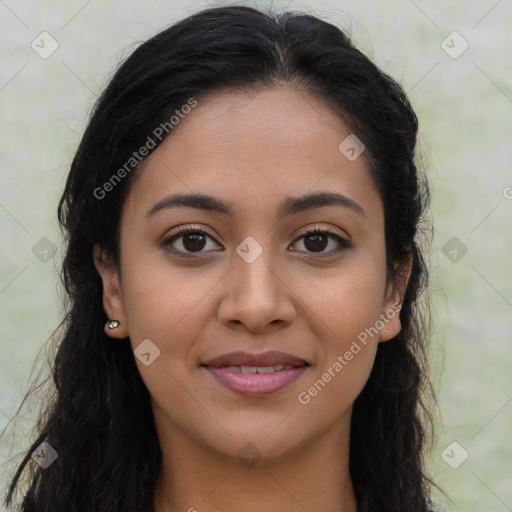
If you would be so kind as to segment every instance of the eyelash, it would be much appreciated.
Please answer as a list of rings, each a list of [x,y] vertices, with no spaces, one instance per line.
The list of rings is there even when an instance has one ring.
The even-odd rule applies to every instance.
[[[347,240],[334,233],[333,231],[319,228],[315,226],[314,228],[306,229],[304,233],[295,241],[297,241],[309,235],[320,234],[324,234],[335,240],[339,244],[339,248],[326,252],[317,252],[319,253],[305,251],[310,254],[313,254],[320,258],[325,257],[331,257],[340,253],[347,249],[351,248],[352,244]],[[211,239],[214,240],[205,230],[191,226],[179,228],[176,232],[163,240],[162,245],[166,247],[170,245],[175,241],[188,234],[200,234],[205,235]],[[184,257],[195,258],[199,257],[203,252],[185,252],[170,248],[169,251]],[[296,251],[299,252],[305,252],[303,251]]]

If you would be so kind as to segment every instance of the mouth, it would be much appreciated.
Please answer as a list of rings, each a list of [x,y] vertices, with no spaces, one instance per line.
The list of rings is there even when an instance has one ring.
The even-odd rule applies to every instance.
[[[221,384],[232,391],[245,395],[256,396],[268,395],[276,392],[296,381],[310,366],[308,362],[297,356],[275,351],[259,354],[252,354],[244,352],[235,352],[219,356],[201,365]]]
[[[290,366],[294,367],[306,365],[310,365],[307,361],[297,356],[283,352],[275,351],[270,351],[260,354],[253,354],[246,352],[238,351],[218,356],[204,363],[203,366],[214,367],[226,367],[230,366],[237,367],[248,367],[265,368],[283,366]]]
[[[215,368],[225,368],[239,373],[250,374],[258,373],[259,374],[264,374],[278,372],[284,370],[288,370],[293,368],[297,368],[305,365],[306,364],[298,366],[290,365],[282,365],[260,366],[238,366],[234,365],[217,367]]]

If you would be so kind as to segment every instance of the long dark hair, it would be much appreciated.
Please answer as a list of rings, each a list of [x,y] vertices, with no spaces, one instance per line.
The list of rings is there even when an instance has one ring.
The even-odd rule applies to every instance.
[[[190,101],[222,89],[259,89],[284,83],[312,93],[340,115],[347,126],[365,145],[371,174],[384,202],[387,267],[391,279],[399,278],[392,264],[412,257],[412,270],[400,313],[402,331],[391,341],[379,344],[374,366],[366,386],[354,403],[350,441],[350,470],[360,511],[424,512],[428,509],[432,484],[425,474],[423,454],[432,422],[423,396],[433,396],[427,373],[425,351],[430,331],[428,299],[423,301],[428,275],[422,250],[429,231],[423,221],[429,200],[428,183],[417,170],[415,153],[418,120],[401,86],[372,63],[339,28],[308,14],[263,12],[244,6],[206,9],[178,22],[142,44],[123,62],[96,103],[70,169],[58,209],[58,219],[67,244],[61,276],[66,293],[64,320],[51,337],[64,330],[50,370],[55,389],[43,400],[35,439],[24,455],[7,492],[6,505],[11,506],[14,492],[24,481],[22,508],[23,512],[150,512],[153,508],[153,490],[161,468],[161,453],[154,425],[149,393],[138,373],[130,343],[116,343],[103,332],[107,318],[102,306],[102,283],[93,263],[93,246],[98,242],[118,265],[120,216],[124,201],[137,174],[137,165],[125,167],[135,151],[150,140],[159,145],[156,128],[167,122],[175,112]],[[44,440],[60,455],[46,470],[30,458]],[[122,166],[127,172],[110,187],[107,199],[98,192]]]

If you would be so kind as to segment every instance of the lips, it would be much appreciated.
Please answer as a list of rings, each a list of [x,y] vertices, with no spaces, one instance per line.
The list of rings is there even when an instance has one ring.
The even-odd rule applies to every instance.
[[[260,354],[254,354],[240,351],[226,354],[216,357],[201,365],[214,379],[228,389],[237,393],[253,397],[271,395],[289,386],[300,378],[303,373],[307,371],[310,364],[299,356],[277,351],[270,351]]]
[[[239,351],[218,356],[202,364],[202,366],[213,367],[227,367],[231,366],[244,367],[268,367],[281,365],[295,367],[310,365],[305,360],[297,356],[282,352],[276,351],[270,351],[260,354],[252,354],[247,352]]]

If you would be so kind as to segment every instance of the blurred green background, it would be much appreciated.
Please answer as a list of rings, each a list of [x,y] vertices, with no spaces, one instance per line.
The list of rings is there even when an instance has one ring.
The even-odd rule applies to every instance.
[[[427,457],[433,479],[449,494],[443,510],[471,512],[512,510],[512,341],[511,220],[512,208],[512,144],[512,68],[509,54],[512,46],[512,1],[444,2],[402,0],[348,1],[304,1],[272,2],[274,8],[310,12],[349,31],[357,45],[384,70],[402,83],[420,119],[420,153],[432,186],[432,219],[436,230],[430,257],[434,328],[431,355],[434,382],[438,394],[440,414],[435,448]],[[44,344],[61,319],[59,268],[62,256],[62,242],[55,213],[69,165],[84,128],[90,107],[121,59],[145,39],[184,16],[208,6],[222,5],[226,2],[165,1],[149,0],[71,1],[57,0],[37,2],[7,0],[0,2],[0,222],[2,238],[0,269],[0,302],[3,356],[0,360],[0,429],[4,429],[14,416],[36,372],[45,363]],[[16,423],[11,423],[0,443],[0,488],[4,489],[20,450],[26,449],[32,420],[26,410]],[[41,32],[48,32],[59,46],[50,56],[52,40]],[[242,3],[263,7],[272,3],[262,1]],[[34,46],[44,37],[45,45]],[[33,366],[39,353],[39,366]]]

